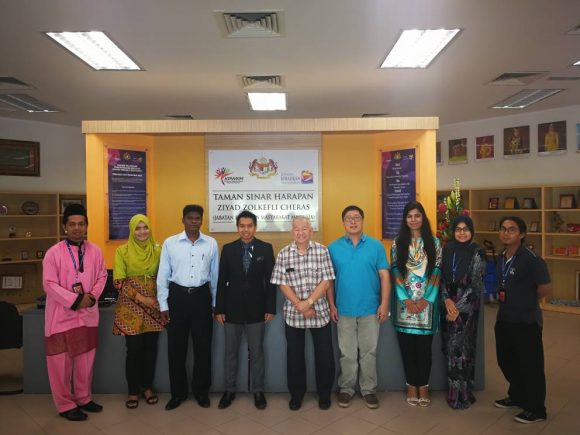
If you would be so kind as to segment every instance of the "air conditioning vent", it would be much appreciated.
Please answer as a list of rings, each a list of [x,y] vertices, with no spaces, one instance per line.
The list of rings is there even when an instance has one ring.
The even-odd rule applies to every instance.
[[[492,108],[503,109],[521,109],[526,108],[544,99],[554,95],[564,90],[565,89],[525,89],[508,98],[493,105]]]
[[[53,106],[47,103],[41,101],[37,99],[26,94],[0,94],[0,102],[4,103],[23,111],[34,113],[47,113],[60,112],[62,111]]]
[[[539,79],[547,74],[547,72],[535,72],[526,71],[522,72],[510,72],[504,73],[494,79],[487,84],[489,85],[512,86],[523,86],[528,85],[533,82]]]
[[[0,77],[0,90],[14,90],[33,89],[32,86],[24,82],[13,77]]]
[[[242,87],[245,89],[279,89],[283,87],[282,77],[278,75],[267,75],[263,76],[240,76]]]
[[[277,37],[282,36],[282,12],[262,11],[264,12],[216,12],[220,29],[223,35],[228,38],[249,37]]]
[[[571,81],[580,80],[580,76],[552,76],[548,78],[548,80],[555,81]]]

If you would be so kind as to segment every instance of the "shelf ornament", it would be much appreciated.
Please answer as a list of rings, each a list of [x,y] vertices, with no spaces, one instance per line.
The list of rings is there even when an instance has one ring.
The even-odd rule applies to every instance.
[[[460,188],[460,178],[454,178],[453,183],[453,188],[448,196],[445,197],[442,202],[438,204],[437,212],[444,215],[438,226],[436,235],[444,245],[447,241],[455,239],[451,229],[451,224],[457,216],[469,216],[470,212],[462,207],[462,200]]]

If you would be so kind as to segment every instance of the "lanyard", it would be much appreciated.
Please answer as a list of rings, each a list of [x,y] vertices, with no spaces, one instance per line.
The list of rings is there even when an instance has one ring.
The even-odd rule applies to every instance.
[[[505,287],[505,285],[507,278],[508,273],[510,269],[511,264],[512,264],[516,257],[515,253],[510,259],[506,261],[505,256],[504,257],[502,261],[502,283]]]
[[[456,265],[456,254],[454,251],[452,261],[452,281],[454,282],[456,281],[455,277],[458,265],[458,262]]]
[[[79,246],[79,266],[77,270],[77,268],[76,261],[68,240],[65,241],[73,264],[73,265],[75,272],[75,282],[78,282],[79,279],[78,274],[80,272],[82,273],[84,270],[84,256],[85,250],[81,248],[84,248],[84,244],[80,245]]]

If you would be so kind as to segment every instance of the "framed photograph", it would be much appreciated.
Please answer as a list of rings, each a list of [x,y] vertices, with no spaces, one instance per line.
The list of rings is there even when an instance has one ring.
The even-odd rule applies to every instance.
[[[523,203],[523,208],[526,209],[537,209],[537,206],[534,198],[524,198]]]
[[[488,203],[488,209],[491,210],[495,210],[499,209],[499,198],[497,197],[490,197]]]
[[[0,290],[23,290],[24,275],[3,275],[1,278]]]
[[[60,198],[60,214],[63,214],[65,209],[70,205],[73,204],[79,204],[84,206],[84,202],[82,198]]]
[[[576,203],[575,196],[572,194],[561,194],[560,197],[559,204],[559,208],[564,209],[571,209],[576,207],[575,201]]]
[[[537,221],[532,221],[530,224],[529,231],[534,233],[539,231],[539,222]]]
[[[576,271],[576,300],[580,300],[580,271]]]
[[[16,140],[0,139],[0,175],[31,176],[40,177],[39,142],[23,141]]]
[[[436,143],[436,165],[442,165],[442,158],[441,147],[441,143],[442,142],[438,141]]]
[[[461,139],[457,139],[449,140],[449,155],[448,164],[462,164],[467,163],[467,138],[463,138]]]
[[[518,209],[519,207],[518,201],[516,197],[506,197],[504,203],[504,209]]]
[[[566,121],[555,122],[540,124],[538,126],[538,155],[549,155],[565,153],[567,149],[566,126]]]
[[[529,157],[530,153],[530,126],[519,126],[517,127],[504,128],[504,158],[518,158]]]
[[[495,159],[495,136],[493,135],[488,136],[476,137],[476,161],[493,160]]]

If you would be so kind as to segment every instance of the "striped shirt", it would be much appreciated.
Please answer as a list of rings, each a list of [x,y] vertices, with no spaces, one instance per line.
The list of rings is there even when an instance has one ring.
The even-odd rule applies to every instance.
[[[295,241],[279,252],[272,274],[271,284],[286,285],[292,288],[300,300],[307,300],[314,290],[322,281],[335,279],[335,275],[328,249],[324,246],[316,242],[310,241],[306,254],[299,254]],[[317,316],[309,318],[304,317],[293,305],[289,300],[285,301],[283,310],[285,322],[291,327],[300,328],[319,328],[328,324],[330,320],[330,315],[328,302],[325,295],[316,301],[313,307]]]

